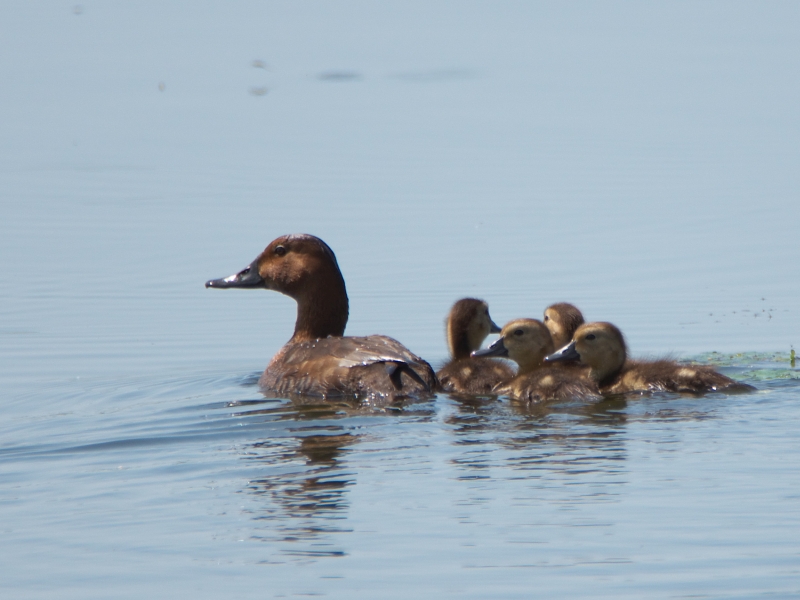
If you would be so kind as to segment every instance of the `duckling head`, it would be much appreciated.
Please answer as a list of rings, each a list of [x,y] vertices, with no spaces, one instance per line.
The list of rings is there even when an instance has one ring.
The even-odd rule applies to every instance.
[[[567,360],[577,360],[581,363],[590,367],[590,375],[596,382],[604,382],[611,378],[619,372],[625,364],[627,353],[626,344],[623,336],[619,329],[611,323],[603,322],[595,322],[582,325],[575,331],[571,342],[545,359],[548,362]]]
[[[523,374],[541,367],[546,356],[554,351],[554,347],[550,333],[542,322],[534,319],[515,319],[506,324],[502,329],[498,340],[485,349],[473,352],[471,356],[500,356],[507,357],[516,362],[519,366],[518,374]]]
[[[562,302],[553,304],[544,310],[543,322],[550,332],[555,347],[560,348],[570,342],[577,328],[584,323],[584,318],[580,310],[572,304]]]
[[[345,285],[334,253],[324,241],[310,234],[293,234],[279,237],[271,242],[266,248],[248,267],[231,276],[206,282],[206,288],[263,288],[280,292],[296,300],[298,304],[298,316],[293,339],[310,339],[332,335],[337,336],[343,335],[348,316],[348,302]]]
[[[500,333],[501,329],[494,323],[489,314],[488,304],[483,300],[472,298],[464,298],[457,301],[450,310],[446,322],[447,341],[451,354],[454,359],[468,358],[471,352],[480,348],[483,342],[490,333]]]

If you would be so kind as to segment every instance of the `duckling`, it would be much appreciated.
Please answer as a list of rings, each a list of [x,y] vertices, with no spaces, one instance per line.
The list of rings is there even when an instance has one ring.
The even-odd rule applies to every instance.
[[[712,367],[682,365],[670,360],[638,361],[628,360],[626,343],[620,330],[614,325],[604,322],[582,324],[576,331],[571,342],[545,359],[549,362],[568,360],[576,360],[589,367],[589,376],[604,394],[618,394],[630,392],[664,391],[690,393],[701,393],[715,391],[753,391],[753,387],[736,381],[717,372]]]
[[[283,293],[297,301],[297,317],[292,337],[271,360],[259,380],[260,388],[283,397],[308,394],[326,397],[354,396],[374,401],[393,401],[400,398],[426,396],[438,389],[438,382],[431,366],[396,340],[387,336],[343,337],[349,313],[349,304],[344,280],[333,252],[327,244],[313,235],[293,234],[277,238],[245,269],[226,278],[207,281],[205,285],[211,288],[263,288]]]
[[[550,332],[555,348],[560,348],[570,342],[575,331],[578,327],[584,323],[584,318],[580,310],[572,304],[562,302],[551,305],[545,309],[543,319],[544,324]]]
[[[452,307],[446,320],[446,331],[451,360],[436,373],[444,391],[478,395],[489,395],[497,384],[514,378],[514,371],[511,366],[502,361],[489,358],[474,358],[470,356],[471,351],[478,350],[489,333],[498,333],[502,330],[491,320],[487,303],[483,300],[472,298],[464,298],[457,301]]]
[[[542,322],[534,319],[516,319],[505,325],[501,331],[500,338],[486,349],[473,352],[472,356],[506,356],[519,364],[517,376],[507,383],[502,383],[493,389],[496,393],[529,403],[574,399],[581,400],[595,400],[601,397],[596,386],[578,370],[545,366],[544,360],[554,349],[552,338],[548,329]]]

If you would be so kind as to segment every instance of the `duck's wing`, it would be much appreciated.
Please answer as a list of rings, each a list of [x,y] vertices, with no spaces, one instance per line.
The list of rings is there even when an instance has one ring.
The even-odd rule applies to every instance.
[[[283,394],[290,393],[311,394],[325,396],[353,395],[396,399],[402,397],[426,394],[436,391],[438,383],[430,365],[394,339],[386,336],[376,335],[361,337],[332,337],[303,342],[287,344],[272,360],[260,380],[261,387]]]
[[[367,366],[375,363],[398,362],[413,364],[429,364],[418,356],[414,354],[398,341],[390,337],[381,335],[358,337],[326,338],[310,343],[316,343],[318,350],[338,360],[341,367]]]

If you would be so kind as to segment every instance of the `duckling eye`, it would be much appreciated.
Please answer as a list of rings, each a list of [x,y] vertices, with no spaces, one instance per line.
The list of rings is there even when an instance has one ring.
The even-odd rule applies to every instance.
[[[545,315],[544,317],[544,321],[548,321],[550,319],[548,315]]]
[[[589,334],[585,336],[586,341],[587,340],[593,340],[596,338],[595,334]]]
[[[522,336],[524,332],[523,331],[522,329],[518,329],[514,331],[514,335],[517,336]]]
[[[276,255],[280,256],[284,256],[286,253],[286,249],[284,246],[280,245],[276,247],[274,251]]]

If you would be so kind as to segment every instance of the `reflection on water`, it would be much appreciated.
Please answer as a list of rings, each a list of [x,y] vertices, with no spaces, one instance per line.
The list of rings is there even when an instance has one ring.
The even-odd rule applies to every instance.
[[[542,477],[545,472],[567,475],[590,474],[617,475],[621,470],[625,455],[626,400],[614,399],[590,403],[529,404],[502,400],[470,399],[455,397],[457,410],[447,417],[447,422],[454,427],[455,445],[472,447],[453,461],[468,472],[461,476],[466,479],[501,477]]]
[[[288,400],[239,401],[228,403],[227,407],[238,409],[229,416],[263,424],[295,421],[298,426],[289,425],[286,435],[260,440],[245,446],[242,457],[262,473],[250,479],[243,491],[260,499],[251,516],[259,525],[252,538],[284,545],[279,553],[286,556],[317,557],[339,557],[347,554],[337,536],[352,531],[346,524],[349,505],[347,492],[357,481],[357,471],[347,466],[346,457],[366,434],[375,444],[376,426],[383,423],[385,418],[402,418],[404,423],[429,422],[436,411],[431,401],[377,407],[354,399],[322,400],[318,398],[301,396]]]
[[[339,428],[330,428],[331,434],[309,434],[276,443],[268,441],[254,443],[248,449],[245,460],[264,462],[267,475],[250,481],[246,490],[266,499],[261,511],[252,516],[256,521],[267,520],[267,529],[271,532],[263,538],[269,541],[300,543],[285,550],[287,555],[316,556],[343,556],[345,551],[333,547],[327,536],[349,532],[350,529],[339,524],[347,519],[347,488],[355,483],[354,474],[346,472],[339,461],[348,448],[358,442],[358,437]],[[319,428],[307,428],[312,431]],[[320,536],[326,536],[323,542]]]
[[[246,408],[232,413],[231,417],[259,423],[294,421],[312,425],[289,426],[288,434],[247,444],[243,450],[242,459],[255,464],[262,475],[252,478],[243,490],[262,499],[251,516],[255,521],[264,523],[251,537],[274,543],[291,543],[281,552],[288,556],[344,556],[342,549],[333,547],[327,536],[348,532],[349,528],[338,525],[347,518],[347,488],[354,484],[354,474],[346,471],[341,459],[359,440],[359,435],[348,430],[347,417],[354,414],[368,414],[356,401],[325,402],[311,397],[292,400],[273,399],[230,402],[228,408]]]
[[[249,515],[255,524],[251,538],[276,545],[279,556],[311,559],[348,556],[354,530],[350,518],[351,503],[349,494],[364,473],[359,461],[369,456],[371,466],[384,470],[397,461],[392,454],[401,443],[410,460],[403,485],[416,486],[420,471],[413,463],[423,455],[425,461],[451,465],[447,477],[455,486],[457,506],[481,505],[485,491],[502,488],[506,482],[520,481],[532,486],[530,502],[540,502],[555,489],[563,488],[558,503],[570,506],[620,501],[621,487],[629,483],[630,424],[663,424],[668,428],[679,422],[700,422],[715,419],[724,395],[695,398],[666,393],[632,397],[612,397],[598,402],[531,405],[492,398],[441,395],[433,402],[396,407],[391,411],[348,402],[327,403],[319,400],[238,402],[232,408],[248,408],[231,414],[234,418],[288,424],[285,435],[266,438],[247,444],[239,455],[258,472],[241,491],[258,499]],[[419,426],[438,427],[437,422],[448,432],[446,445],[431,446],[425,437],[416,441],[404,438],[402,432]],[[459,493],[459,485],[481,485],[477,492],[466,487]],[[358,451],[366,439],[373,453]]]
[[[392,581],[386,557],[417,573],[451,571],[450,582],[466,578],[474,584],[501,588],[517,569],[536,569],[539,576],[568,588],[570,579],[599,564],[617,577],[678,572],[689,520],[730,536],[731,554],[716,559],[744,568],[737,554],[759,549],[755,536],[774,536],[772,521],[793,522],[789,502],[797,470],[788,458],[774,462],[769,478],[761,473],[767,454],[796,459],[796,434],[787,415],[796,414],[797,379],[782,378],[784,363],[771,364],[778,379],[758,381],[759,393],[694,397],[667,393],[609,398],[599,402],[526,405],[504,399],[445,396],[388,409],[355,403],[263,398],[253,376],[191,376],[159,381],[116,381],[60,392],[73,414],[54,415],[64,426],[60,437],[34,442],[42,417],[35,406],[26,408],[35,419],[17,426],[22,434],[5,427],[2,473],[15,497],[5,508],[11,517],[29,512],[42,513],[33,532],[6,532],[15,547],[26,547],[25,536],[43,536],[66,519],[65,538],[87,530],[83,518],[105,537],[108,527],[115,527],[126,558],[135,558],[143,535],[163,541],[165,565],[174,552],[190,552],[268,568],[289,569],[297,577],[335,575],[352,582],[369,569]],[[89,504],[74,518],[48,516],[43,502],[58,490],[67,490],[61,505],[68,509]],[[326,585],[301,589],[284,571],[271,573],[294,593],[322,593]],[[86,430],[81,416],[96,404],[102,412],[93,431]],[[653,561],[640,555],[644,535],[659,541]],[[172,529],[164,530],[163,511],[175,504]],[[736,520],[742,512],[760,516],[743,525]],[[165,486],[182,499],[177,504],[164,497]],[[201,541],[208,526],[212,522],[213,543]],[[766,574],[773,568],[765,564],[747,567]],[[704,547],[708,557],[719,557],[718,547]],[[76,473],[86,480],[71,492]],[[741,484],[742,479],[759,481],[756,488]],[[788,561],[777,549],[769,556]]]

